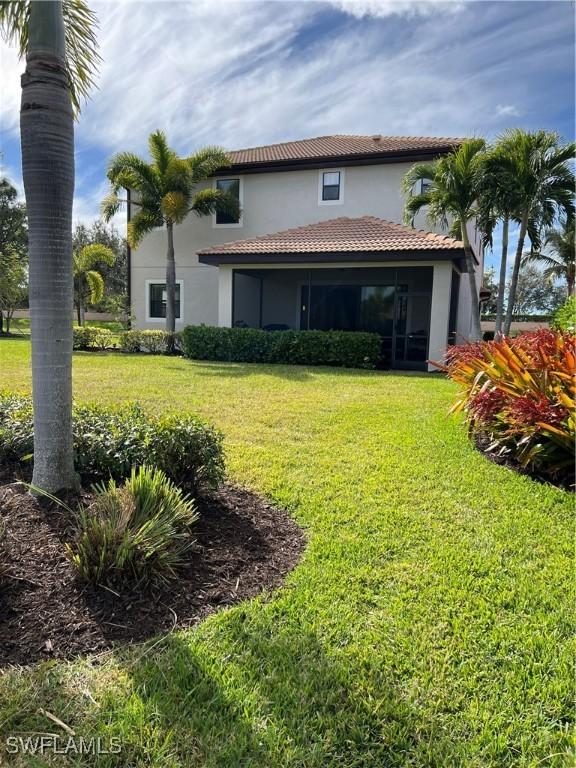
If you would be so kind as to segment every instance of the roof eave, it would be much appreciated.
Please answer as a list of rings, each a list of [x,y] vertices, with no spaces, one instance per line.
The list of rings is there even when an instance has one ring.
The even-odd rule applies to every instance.
[[[275,160],[252,162],[234,163],[215,172],[213,176],[224,176],[229,175],[231,171],[244,174],[277,172],[304,169],[315,169],[344,166],[389,164],[408,161],[415,162],[422,162],[429,161],[451,152],[460,143],[454,143],[426,149],[407,150],[391,152],[338,155],[328,155],[311,158],[298,158],[286,160]]]
[[[272,253],[253,252],[239,253],[198,253],[199,262],[210,266],[258,264],[265,266],[269,264],[330,263],[355,262],[384,262],[407,261],[451,261],[461,264],[464,258],[464,249],[447,249],[411,250],[406,251],[396,250],[372,251],[294,252]]]

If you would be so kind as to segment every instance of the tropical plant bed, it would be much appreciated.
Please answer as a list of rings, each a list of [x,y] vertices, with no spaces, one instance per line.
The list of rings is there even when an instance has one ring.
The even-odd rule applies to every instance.
[[[0,546],[0,666],[31,663],[52,658],[66,658],[107,650],[116,642],[128,643],[143,640],[151,636],[190,626],[222,607],[233,604],[279,585],[298,560],[304,545],[302,530],[283,512],[247,490],[228,485],[197,503],[200,516],[194,528],[195,541],[189,566],[168,586],[139,591],[113,591],[106,587],[93,587],[80,580],[66,553],[65,544],[71,540],[73,530],[69,512],[56,504],[29,496],[21,484],[0,485],[0,521],[5,527]]]
[[[493,440],[489,434],[485,432],[476,432],[472,438],[475,446],[480,453],[486,458],[494,463],[526,476],[540,483],[547,483],[567,492],[576,492],[576,486],[571,482],[557,478],[552,478],[532,470],[524,466],[509,453],[502,454],[493,448]]]

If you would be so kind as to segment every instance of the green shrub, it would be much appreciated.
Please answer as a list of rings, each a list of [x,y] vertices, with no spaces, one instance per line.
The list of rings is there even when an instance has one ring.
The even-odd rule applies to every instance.
[[[569,297],[565,303],[557,310],[552,319],[551,323],[552,327],[561,330],[568,331],[572,333],[576,332],[576,296],[573,295]]]
[[[142,337],[142,332],[138,330],[130,330],[121,332],[118,336],[120,349],[124,352],[129,353],[138,353],[141,349]]]
[[[140,332],[140,343],[141,349],[151,354],[159,354],[166,351],[168,342],[169,332],[162,330],[145,330]]]
[[[84,350],[97,349],[103,351],[113,347],[116,335],[110,329],[87,326],[73,328],[73,349],[78,350]]]
[[[358,332],[328,331],[265,331],[256,329],[211,327],[207,326],[188,326],[182,331],[181,340],[184,356],[195,359],[236,362],[283,363],[309,365],[325,365],[364,368],[374,368],[380,356],[380,340],[377,334]]]
[[[125,405],[114,409],[97,406],[75,405],[73,412],[73,433],[76,468],[84,481],[119,480],[129,477],[133,467],[147,464],[161,469],[176,483],[195,493],[218,486],[224,478],[224,464],[221,434],[196,416],[189,414],[168,414],[157,417],[149,416],[139,405]],[[33,429],[31,399],[7,393],[0,394],[0,459],[22,462],[33,453]]]
[[[101,351],[104,351],[115,346],[114,341],[116,336],[109,329],[101,328],[95,328],[96,334],[94,334],[91,345],[92,347]]]
[[[129,479],[119,488],[114,480],[94,487],[95,496],[91,504],[80,511],[74,545],[67,547],[69,555],[82,577],[91,582],[118,585],[126,582],[147,583],[158,581],[166,582],[176,577],[179,569],[187,563],[187,553],[192,543],[191,528],[198,517],[193,499],[184,495],[161,470],[145,467],[133,468]]]
[[[81,327],[73,327],[73,348],[76,350],[87,350],[95,347],[95,342],[101,329],[94,327],[85,326]]]

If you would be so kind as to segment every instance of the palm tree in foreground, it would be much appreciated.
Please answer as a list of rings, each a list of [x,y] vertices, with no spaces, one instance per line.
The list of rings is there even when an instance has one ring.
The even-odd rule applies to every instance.
[[[476,282],[474,257],[471,247],[467,230],[467,223],[477,216],[478,211],[476,206],[478,170],[485,147],[484,139],[471,139],[449,154],[432,163],[418,163],[409,170],[403,181],[403,188],[407,198],[405,206],[405,222],[413,226],[415,216],[422,208],[427,207],[427,219],[432,225],[440,224],[449,229],[451,235],[461,240],[463,244],[470,291],[472,312],[471,340],[479,340],[481,336],[479,296]],[[427,190],[415,194],[416,185],[423,180],[429,181]]]
[[[18,44],[20,56],[26,56],[26,69],[22,79],[22,94],[20,120],[22,167],[29,226],[29,270],[34,418],[34,458],[33,485],[51,492],[73,486],[76,481],[73,462],[72,435],[72,325],[73,299],[72,248],[72,207],[74,188],[74,109],[79,110],[81,98],[87,96],[98,59],[94,29],[95,17],[82,0],[13,0],[0,3],[0,29],[5,40]]]
[[[575,223],[574,219],[569,222],[564,221],[561,229],[548,228],[544,233],[543,248],[539,251],[532,251],[524,256],[524,262],[539,262],[544,266],[543,277],[548,280],[562,279],[566,281],[569,296],[574,294],[576,285],[576,238]],[[549,249],[548,253],[543,252],[545,248]]]
[[[516,297],[518,278],[527,234],[532,242],[532,250],[540,250],[540,232],[543,227],[551,227],[559,214],[563,214],[568,224],[573,220],[575,211],[574,202],[575,177],[572,168],[576,145],[572,143],[561,145],[558,134],[546,131],[528,132],[521,129],[514,129],[505,133],[497,142],[501,154],[502,172],[513,179],[517,197],[517,209],[514,216],[520,225],[517,246],[507,302],[503,333],[509,336]]]
[[[78,321],[79,327],[84,325],[85,312],[87,303],[95,304],[101,301],[104,295],[104,279],[102,275],[96,268],[102,264],[112,266],[115,261],[115,255],[113,251],[103,244],[96,243],[85,246],[73,254],[74,290]]]
[[[108,221],[128,199],[120,197],[123,188],[135,193],[129,203],[137,208],[136,213],[130,217],[127,239],[131,247],[136,248],[147,233],[160,226],[165,227],[167,235],[166,278],[166,330],[173,334],[175,330],[175,304],[176,270],[174,243],[174,226],[183,222],[191,211],[201,217],[219,211],[238,217],[240,211],[238,200],[228,193],[207,187],[196,192],[196,186],[210,177],[218,170],[229,165],[230,161],[224,150],[218,147],[208,147],[187,158],[181,158],[168,145],[165,134],[158,130],[149,136],[149,150],[152,160],[151,164],[130,152],[119,153],[111,161],[108,172],[112,190],[102,203],[102,214]]]

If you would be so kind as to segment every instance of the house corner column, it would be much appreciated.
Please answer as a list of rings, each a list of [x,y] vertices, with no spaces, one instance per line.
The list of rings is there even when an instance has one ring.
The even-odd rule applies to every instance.
[[[233,285],[233,272],[232,267],[226,266],[220,266],[218,278],[218,325],[221,327],[232,327]]]
[[[430,360],[439,361],[443,360],[448,340],[450,305],[452,273],[452,262],[442,262],[434,265],[431,309],[429,351],[428,356]],[[430,363],[427,368],[430,372],[436,369]]]

